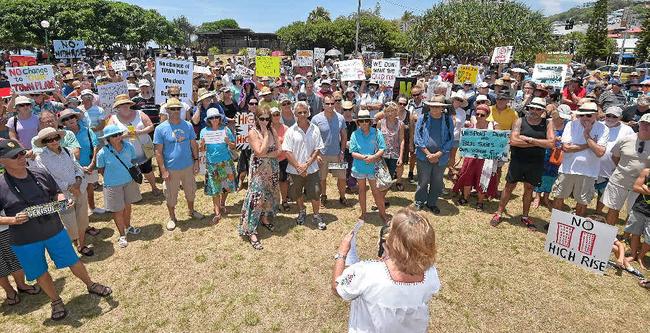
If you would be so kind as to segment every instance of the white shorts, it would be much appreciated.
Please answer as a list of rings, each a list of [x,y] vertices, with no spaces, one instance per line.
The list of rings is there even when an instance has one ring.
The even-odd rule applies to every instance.
[[[635,192],[630,188],[624,188],[613,183],[609,182],[606,187],[602,197],[601,202],[608,208],[620,211],[626,204],[626,212],[629,214],[630,211],[639,194]]]

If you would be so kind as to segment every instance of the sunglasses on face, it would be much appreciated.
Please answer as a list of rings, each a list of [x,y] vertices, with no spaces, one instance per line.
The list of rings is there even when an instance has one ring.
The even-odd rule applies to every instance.
[[[271,118],[269,117],[259,117],[258,120],[261,121],[268,121],[266,122],[270,121]]]
[[[416,93],[418,94],[412,94],[413,97],[417,97],[421,95],[421,93]]]
[[[275,113],[271,116],[275,117],[279,117],[280,115],[280,113]]]
[[[305,115],[309,114],[305,111],[300,111],[295,113],[297,115]]]
[[[487,117],[487,114],[482,113],[478,113],[477,112],[476,117]]]
[[[61,119],[62,122],[66,122],[72,120],[76,120],[76,117],[74,116],[68,116],[70,117],[65,117]]]
[[[15,160],[25,156],[27,152],[26,151],[22,151],[18,153],[14,156],[10,158],[14,160]]]
[[[42,141],[44,144],[48,144],[54,142],[59,141],[60,137],[58,136],[53,136],[55,137],[51,137],[43,139]]]
[[[209,121],[214,120],[219,120],[222,118],[220,117],[211,117],[206,119]]]
[[[368,123],[370,123],[370,120],[366,119],[364,119],[356,121],[361,124]]]
[[[340,102],[343,100],[341,99],[335,99],[335,102]]]
[[[489,101],[478,101],[475,103],[480,104],[485,104]]]
[[[181,95],[179,94],[168,94],[172,97],[178,97]]]
[[[257,102],[249,102],[248,105],[257,105]]]
[[[326,105],[331,106],[335,104],[336,103],[323,103]]]
[[[616,118],[617,120],[618,116],[611,114],[606,114],[605,117],[608,118]]]
[[[404,106],[408,105],[406,104],[408,103],[401,103],[400,101],[399,105]]]
[[[17,105],[17,107],[27,107],[32,105],[30,104],[21,104]]]
[[[118,133],[116,134],[111,135],[108,137],[109,139],[120,138],[122,135],[122,133]]]
[[[285,102],[280,105],[284,106],[288,106],[292,103],[288,102]]]
[[[577,117],[582,118],[582,117],[591,118],[592,116],[592,114],[585,114],[581,115],[577,115]]]

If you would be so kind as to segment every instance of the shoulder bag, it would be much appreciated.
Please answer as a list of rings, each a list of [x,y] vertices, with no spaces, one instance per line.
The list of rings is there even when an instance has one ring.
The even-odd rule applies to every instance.
[[[129,168],[112,149],[108,148],[107,148],[118,160],[127,170],[129,173],[132,179],[139,184],[142,184],[143,180],[143,176],[137,164]]]

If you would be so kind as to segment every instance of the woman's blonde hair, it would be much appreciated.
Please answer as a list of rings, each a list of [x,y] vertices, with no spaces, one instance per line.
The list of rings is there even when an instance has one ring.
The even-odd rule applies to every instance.
[[[384,109],[384,114],[385,114],[389,111],[393,111],[397,112],[398,110],[398,104],[392,101],[387,103]]]
[[[392,219],[385,245],[388,251],[389,256],[400,271],[407,274],[416,275],[422,274],[434,264],[437,250],[436,249],[435,231],[427,219],[421,214],[411,209],[405,208],[399,211]]]
[[[336,99],[337,99],[337,97],[341,99],[343,98],[343,96],[342,92],[338,91],[335,91],[332,95],[333,98]]]

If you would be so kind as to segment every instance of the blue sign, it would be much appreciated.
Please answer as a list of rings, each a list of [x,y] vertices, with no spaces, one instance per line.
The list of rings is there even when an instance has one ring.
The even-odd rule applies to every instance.
[[[463,129],[459,145],[459,151],[461,156],[482,159],[498,160],[507,161],[508,159],[510,131],[504,130],[492,130],[472,129],[467,128]]]

